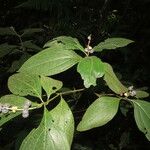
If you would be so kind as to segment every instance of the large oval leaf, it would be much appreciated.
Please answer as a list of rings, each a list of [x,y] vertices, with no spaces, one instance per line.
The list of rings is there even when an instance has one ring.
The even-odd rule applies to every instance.
[[[22,144],[20,148],[20,150],[38,150],[36,149],[45,150],[70,150],[71,145],[74,131],[74,121],[72,113],[66,102],[62,99],[61,99],[60,103],[51,111],[49,112],[45,107],[43,118],[38,128],[37,129],[33,129],[30,133],[25,139]]]
[[[73,38],[69,36],[61,36],[56,38],[55,38],[47,42],[44,46],[44,48],[47,47],[55,47],[53,48],[57,47],[62,49],[63,50],[65,49],[68,50],[66,49],[71,50],[79,50],[84,51],[84,49],[76,38]]]
[[[121,94],[127,92],[128,90],[118,79],[113,71],[112,67],[108,63],[104,63],[105,68],[105,72],[104,79],[106,82],[108,86],[111,90],[117,94]]]
[[[0,99],[0,103],[3,104],[10,104],[11,107],[16,106],[20,109],[22,109],[24,105],[25,101],[29,101],[29,100],[23,97],[17,96],[12,94],[10,95],[6,95],[1,97]],[[10,113],[4,114],[1,113],[0,116],[0,126],[1,126],[15,117],[21,114],[23,112],[19,111],[15,112],[15,113],[11,111],[8,112]],[[35,107],[33,106],[37,106],[37,104],[32,102],[32,106]]]
[[[47,96],[47,98],[49,98],[51,94],[55,93],[57,91],[62,88],[62,84],[63,85],[61,81],[56,80],[49,77],[41,76],[41,84],[43,88],[46,92]]]
[[[77,127],[77,130],[80,131],[85,131],[93,128],[102,126],[109,122],[116,114],[117,113],[120,99],[119,98],[111,97],[100,97],[91,104],[86,111],[81,121]]]
[[[109,38],[107,39],[103,42],[100,43],[92,49],[94,49],[94,51],[101,52],[102,50],[115,49],[121,47],[127,46],[129,44],[133,42],[133,41],[128,39],[122,38]]]
[[[148,102],[140,100],[132,100],[132,101],[134,105],[134,115],[136,123],[140,131],[142,131],[150,142],[150,102]]]
[[[87,57],[81,60],[78,65],[77,70],[81,75],[82,79],[84,80],[84,84],[86,88],[90,87],[91,85],[96,86],[96,79],[102,77],[104,74],[104,67],[103,63],[100,59],[95,56],[90,56],[92,57]]]
[[[74,52],[75,51],[63,50],[64,51],[54,49],[52,48],[47,48],[47,49],[40,52],[32,57],[26,61],[20,69],[19,72],[31,72],[35,74],[42,75],[47,75],[45,76],[57,74],[62,72],[70,68],[78,62],[80,61],[81,57]]]
[[[8,83],[8,85],[9,89],[12,93],[17,95],[24,96],[28,95],[35,96],[41,99],[41,84],[39,76],[37,75],[26,73],[18,73],[13,75],[9,78]]]

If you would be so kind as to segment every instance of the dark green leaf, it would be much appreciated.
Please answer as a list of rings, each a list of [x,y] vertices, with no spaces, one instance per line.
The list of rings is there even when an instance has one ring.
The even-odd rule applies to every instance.
[[[47,42],[44,46],[44,48],[47,47],[57,47],[63,50],[81,50],[83,51],[84,49],[76,38],[74,38],[67,36],[62,36],[55,38]]]
[[[92,57],[87,57],[81,60],[78,65],[77,70],[81,75],[82,79],[84,80],[84,84],[86,88],[90,87],[91,85],[96,86],[96,79],[102,77],[104,74],[104,65],[102,61],[98,58],[95,56],[90,56]]]
[[[61,81],[56,80],[49,77],[41,76],[41,84],[43,88],[46,92],[47,93],[47,97],[49,98],[51,94],[55,93],[57,91],[62,88],[62,84],[63,85]]]
[[[28,49],[29,52],[29,50],[32,51],[36,51],[34,50],[39,51],[43,48],[41,48],[35,44],[31,42],[33,41],[30,40],[28,41],[26,41],[22,43],[24,47]]]
[[[57,74],[62,72],[70,68],[74,65],[80,61],[81,57],[74,52],[75,51],[63,50],[63,51],[56,49],[51,48],[47,48],[47,49],[40,52],[32,57],[26,61],[20,69],[19,71],[22,72],[31,72],[35,74],[42,75],[47,75],[45,76]]]
[[[133,41],[128,39],[122,38],[109,38],[107,39],[103,42],[99,43],[98,45],[93,48],[95,52],[96,51],[101,52],[103,50],[108,49],[106,50],[111,49],[115,49],[121,47],[127,46],[129,44],[133,42]]]
[[[41,28],[29,28],[24,30],[23,29],[23,34],[21,35],[22,37],[25,36],[30,36],[35,33],[43,32],[44,30]]]
[[[7,27],[3,28],[0,28],[0,35],[16,35],[16,33],[13,27]]]
[[[39,76],[37,75],[25,73],[18,73],[13,75],[9,78],[8,83],[8,85],[9,89],[12,93],[17,95],[24,96],[28,95],[35,96],[41,99],[41,84]]]
[[[104,79],[106,82],[109,88],[117,94],[121,94],[127,92],[128,90],[118,79],[113,71],[112,67],[108,63],[104,63],[105,68],[105,72]]]
[[[14,50],[15,49],[19,47],[16,45],[9,45],[8,43],[4,43],[0,45],[0,58],[8,54]]]
[[[134,115],[136,123],[140,131],[142,131],[150,142],[150,102],[148,102],[140,100],[132,100],[132,101],[134,105]]]
[[[119,98],[111,97],[100,97],[91,104],[86,111],[81,121],[77,127],[77,130],[80,131],[85,131],[93,128],[102,126],[109,122],[116,114],[117,113],[120,99]]]
[[[22,65],[25,61],[31,57],[32,56],[27,53],[24,53],[20,58],[19,60],[12,61],[14,62],[12,64],[8,71],[9,72],[16,72]]]
[[[38,128],[37,129],[33,129],[30,133],[24,140],[20,148],[20,150],[31,150],[29,149],[36,150],[38,149],[43,150],[70,150],[71,145],[73,137],[74,129],[74,122],[72,113],[67,104],[62,98],[60,102],[52,111],[49,112],[45,107],[44,111],[44,115],[42,120]]]

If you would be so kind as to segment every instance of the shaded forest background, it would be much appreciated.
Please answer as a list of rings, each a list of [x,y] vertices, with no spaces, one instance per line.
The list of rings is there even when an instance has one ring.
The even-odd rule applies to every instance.
[[[65,35],[75,37],[85,46],[87,41],[87,36],[92,34],[92,45],[95,45],[109,37],[121,37],[128,38],[136,42],[133,44],[120,50],[103,52],[100,56],[103,60],[110,63],[123,81],[127,81],[133,84],[136,88],[145,87],[149,92],[150,78],[150,63],[149,58],[150,42],[150,0],[95,0],[27,0],[29,1],[21,0],[0,0],[0,27],[14,27],[16,31],[20,32],[24,29],[31,28],[42,28],[43,32],[32,35],[32,39],[37,46],[41,47],[49,40],[58,36]],[[132,112],[129,111],[126,118],[122,113],[119,113],[112,122],[103,127],[82,133],[76,133],[74,140],[73,147],[74,150],[91,150],[110,149],[115,150],[120,148],[125,149],[130,149],[135,150],[139,149],[148,150],[150,147],[148,142],[144,135],[137,128],[131,114]],[[8,71],[12,64],[12,62],[19,59],[21,54],[19,52],[12,55],[0,58],[0,95],[3,95],[8,92],[7,87],[7,79],[13,72]],[[80,79],[76,79],[76,75],[73,69],[57,76],[58,78],[63,80],[65,85],[72,87],[80,87],[82,83]],[[9,139],[12,135],[8,133],[2,133],[0,144],[5,145],[8,149],[12,139]],[[7,42],[11,44],[17,43],[19,39],[9,36],[0,36],[0,44]],[[16,125],[9,127],[8,132],[13,130]],[[80,118],[81,113],[75,113],[77,119]],[[34,55],[37,51],[31,51],[29,55]],[[89,95],[82,96],[86,99]],[[16,136],[12,138],[15,140]],[[81,109],[82,104],[80,104]]]

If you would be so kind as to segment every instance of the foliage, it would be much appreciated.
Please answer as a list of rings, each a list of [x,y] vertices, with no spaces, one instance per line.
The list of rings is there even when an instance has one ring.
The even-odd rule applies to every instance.
[[[31,38],[33,34],[41,32],[43,32],[43,29],[39,28],[30,28],[22,30],[21,31],[17,33],[17,32],[14,27],[8,27],[4,28],[0,28],[0,35],[4,37],[9,37],[9,36],[17,40],[16,42],[13,42],[13,44],[9,44],[12,43],[8,41],[4,43],[0,44],[0,61],[3,61],[3,58],[5,61],[11,59],[13,60],[11,60],[13,64],[5,63],[10,65],[7,66],[3,68],[5,69],[9,72],[13,72],[17,71],[26,60],[30,57],[31,57],[31,53],[36,53],[42,50],[39,46],[35,44],[33,40],[29,40],[29,38]],[[17,60],[15,60],[11,58],[14,57],[18,57]],[[7,59],[5,60],[4,58],[7,58]],[[19,58],[18,56],[19,54]]]
[[[90,87],[98,85],[97,78],[106,81],[107,86],[115,93],[96,94],[99,98],[94,101],[87,109],[77,127],[77,131],[83,131],[102,126],[112,120],[117,113],[120,101],[124,101],[133,104],[134,111],[134,115],[138,128],[145,134],[147,139],[150,140],[149,126],[150,124],[150,115],[149,108],[150,103],[140,99],[150,95],[144,91],[135,91],[132,86],[128,88],[119,81],[110,64],[103,62],[98,56],[89,56],[94,52],[101,52],[102,50],[113,49],[125,46],[131,43],[133,41],[123,38],[110,38],[99,44],[93,48],[90,46],[91,36],[88,37],[88,43],[85,49],[83,49],[78,40],[74,38],[65,36],[61,36],[49,41],[45,44],[46,48],[28,59],[21,67],[16,74],[9,77],[8,83],[8,87],[12,94],[0,97],[1,118],[0,122],[3,126],[8,122],[22,113],[24,119],[24,111],[27,111],[27,118],[30,112],[40,108],[44,108],[40,124],[30,132],[23,141],[20,147],[21,150],[30,149],[38,149],[49,150],[47,149],[58,150],[61,148],[65,150],[71,149],[74,132],[74,119],[72,113],[72,111],[68,105],[63,95],[70,94],[85,90]],[[75,65],[77,65],[77,70],[84,82],[84,88],[71,91],[60,92],[63,86],[62,82],[47,76],[55,75],[65,71]],[[46,95],[43,94],[42,89],[46,92]],[[54,101],[55,105],[50,102]],[[78,55],[82,52],[82,56]],[[29,103],[28,107],[25,105]],[[8,33],[10,34],[10,29]]]

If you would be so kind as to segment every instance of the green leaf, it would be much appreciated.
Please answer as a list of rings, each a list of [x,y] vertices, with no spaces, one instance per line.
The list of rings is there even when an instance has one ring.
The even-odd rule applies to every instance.
[[[113,71],[112,67],[108,63],[104,63],[105,68],[105,72],[104,79],[106,82],[108,86],[111,90],[117,94],[121,94],[127,92],[128,90],[118,79]]]
[[[0,58],[3,57],[8,54],[15,49],[19,47],[15,45],[9,45],[8,43],[4,43],[0,45]]]
[[[44,90],[46,91],[48,99],[51,95],[52,94],[54,93],[63,87],[61,86],[63,85],[61,81],[56,80],[49,77],[41,76],[41,84]]]
[[[10,95],[6,95],[1,97],[0,99],[0,103],[3,104],[10,104],[11,108],[13,106],[16,106],[20,109],[22,109],[25,102],[25,101],[29,101],[29,100],[23,97],[17,96],[12,94]],[[15,117],[21,114],[23,112],[19,111],[15,112],[15,113],[11,111],[8,112],[10,113],[4,114],[1,113],[0,116],[0,126],[1,126]],[[32,102],[32,106],[37,106],[37,104]]]
[[[96,79],[102,77],[104,74],[104,65],[102,61],[98,58],[95,56],[90,56],[92,57],[87,57],[81,60],[78,65],[77,70],[81,75],[82,79],[84,80],[84,84],[86,88],[90,87],[91,85],[96,86]]]
[[[44,30],[41,28],[27,28],[29,29],[24,29],[23,32],[22,36],[21,34],[22,37],[26,36],[30,36],[35,33],[43,32]]]
[[[74,52],[75,51],[63,50],[63,51],[51,48],[47,48],[47,49],[40,52],[32,57],[26,61],[20,69],[19,72],[31,72],[35,74],[48,76],[49,75],[54,75],[62,72],[70,68],[74,65],[80,61],[81,57]]]
[[[11,66],[8,71],[9,72],[14,72],[18,70],[22,65],[25,61],[31,57],[32,56],[27,53],[24,53],[20,58],[19,60],[16,60],[12,62]]]
[[[140,100],[132,100],[132,101],[134,105],[134,115],[136,123],[140,131],[142,131],[150,142],[150,102],[148,102]]]
[[[0,30],[0,35],[4,36],[5,35],[16,35],[16,33],[13,27],[4,27],[6,28],[1,27]]]
[[[29,52],[29,50],[32,51],[36,51],[34,50],[39,51],[42,49],[42,48],[31,42],[33,41],[30,40],[28,41],[26,41],[22,43],[24,47],[28,49]]]
[[[149,93],[145,92],[146,91],[136,90],[136,96],[134,97],[139,98],[144,98],[149,97]]]
[[[33,129],[30,133],[25,139],[22,144],[20,148],[20,150],[38,150],[36,149],[45,150],[70,150],[71,145],[73,137],[74,129],[74,121],[72,113],[66,102],[62,99],[61,99],[60,103],[51,111],[49,112],[45,107],[44,111],[44,115],[42,120],[38,128],[37,129]]]
[[[13,75],[9,78],[8,82],[8,86],[10,91],[14,94],[22,96],[26,96],[28,95],[35,96],[41,99],[41,84],[39,76],[37,75],[25,73],[18,73]]]
[[[127,46],[129,44],[133,42],[133,41],[128,39],[122,38],[109,38],[107,39],[103,42],[99,43],[98,45],[93,48],[95,52],[96,51],[101,52],[103,50],[108,49],[106,50],[111,49],[115,49],[121,47]]]
[[[116,114],[117,113],[120,99],[119,98],[111,97],[100,97],[91,104],[86,111],[80,123],[78,124],[77,129],[79,131],[85,131],[93,128],[102,126],[109,122]]]
[[[73,38],[69,36],[62,36],[55,38],[47,42],[44,46],[44,48],[47,47],[58,47],[63,50],[65,49],[66,50],[80,50],[84,51],[84,49],[76,38]]]

